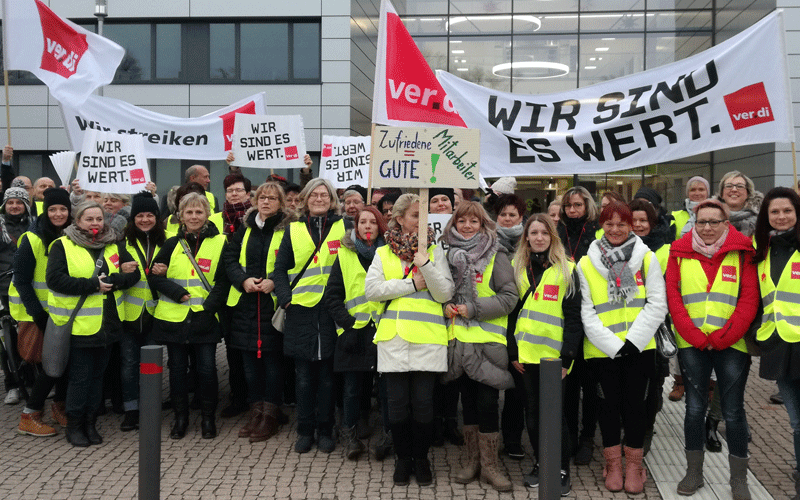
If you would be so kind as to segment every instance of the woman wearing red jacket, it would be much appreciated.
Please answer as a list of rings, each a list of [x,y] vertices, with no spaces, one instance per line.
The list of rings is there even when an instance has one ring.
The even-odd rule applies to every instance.
[[[746,418],[743,401],[750,360],[743,337],[755,317],[760,298],[756,266],[751,262],[755,252],[750,239],[739,232],[730,224],[728,207],[715,200],[706,200],[696,205],[696,227],[672,244],[666,275],[666,282],[669,310],[677,332],[678,356],[686,390],[685,443],[687,462],[687,474],[676,488],[680,495],[690,495],[703,485],[702,473],[705,438],[704,426],[710,373],[714,369],[721,390],[723,415],[725,420],[731,472],[730,483],[734,500],[750,499],[746,477],[749,456]]]

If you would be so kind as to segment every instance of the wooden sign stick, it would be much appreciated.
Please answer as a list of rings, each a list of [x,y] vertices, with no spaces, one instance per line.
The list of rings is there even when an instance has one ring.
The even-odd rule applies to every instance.
[[[428,232],[429,194],[429,188],[420,188],[420,211],[419,215],[418,238],[419,244],[418,249],[423,252],[427,252],[428,241],[427,240]]]

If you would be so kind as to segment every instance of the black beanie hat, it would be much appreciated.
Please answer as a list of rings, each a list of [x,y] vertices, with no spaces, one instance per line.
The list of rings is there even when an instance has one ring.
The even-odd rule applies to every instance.
[[[348,187],[344,190],[347,191],[352,190],[357,192],[361,195],[365,205],[370,205],[369,200],[367,200],[367,189],[360,185],[356,184]]]
[[[157,202],[150,192],[142,192],[133,196],[131,207],[131,218],[135,217],[137,214],[145,212],[152,212],[157,218],[159,215],[159,208]]]
[[[440,195],[444,195],[449,198],[451,203],[451,207],[455,208],[454,189],[450,188],[429,188],[429,200],[436,196]]]
[[[62,205],[66,207],[69,213],[71,213],[71,204],[69,194],[66,190],[59,188],[47,188],[43,194],[44,199],[43,208],[43,212],[46,214],[50,206],[57,205]]]
[[[652,204],[659,209],[662,202],[662,198],[658,192],[651,188],[647,187],[641,187],[634,196],[634,199],[640,198],[648,201]]]

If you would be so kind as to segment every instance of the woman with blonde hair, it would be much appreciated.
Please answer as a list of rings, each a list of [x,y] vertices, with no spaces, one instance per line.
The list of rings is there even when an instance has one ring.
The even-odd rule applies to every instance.
[[[534,468],[523,478],[527,487],[537,487],[539,482],[538,474],[540,380],[539,365],[543,357],[556,357],[562,360],[562,392],[566,386],[565,378],[575,359],[580,352],[583,330],[581,318],[581,293],[574,263],[567,256],[551,218],[544,214],[534,214],[528,219],[523,232],[523,239],[514,256],[514,269],[516,286],[523,305],[517,320],[514,336],[517,344],[518,356],[511,361],[515,369],[522,375],[526,396],[526,422],[533,453]],[[571,489],[569,463],[571,446],[565,414],[562,410],[561,461],[561,496],[568,495]]]
[[[499,491],[510,491],[514,486],[501,470],[497,459],[499,430],[498,411],[499,391],[513,387],[513,379],[507,369],[508,361],[506,338],[507,315],[513,310],[518,300],[512,269],[506,248],[499,244],[495,224],[478,202],[465,201],[460,203],[444,230],[442,242],[449,245],[447,258],[455,284],[455,295],[445,306],[445,315],[450,321],[450,334],[453,352],[444,382],[457,381],[460,388],[464,412],[464,431],[465,445],[462,449],[463,470],[455,477],[456,482],[466,484],[475,479],[480,470],[480,477]]]
[[[430,485],[433,481],[428,454],[433,438],[433,421],[434,415],[433,390],[437,375],[447,371],[447,354],[448,334],[441,306],[452,298],[454,287],[448,264],[441,247],[435,244],[432,228],[428,228],[426,249],[419,249],[418,233],[420,200],[417,195],[405,194],[399,197],[393,208],[393,217],[385,237],[387,244],[377,250],[365,280],[366,300],[387,303],[376,333],[374,342],[378,345],[378,369],[386,378],[389,420],[397,458],[393,478],[395,485],[407,485],[413,472],[419,485]]]

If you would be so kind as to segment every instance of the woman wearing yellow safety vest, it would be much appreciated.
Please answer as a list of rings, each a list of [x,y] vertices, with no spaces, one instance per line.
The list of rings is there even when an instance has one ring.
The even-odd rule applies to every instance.
[[[526,422],[533,453],[533,470],[523,478],[527,487],[536,487],[539,483],[539,410],[541,390],[539,367],[542,358],[560,358],[562,362],[562,391],[565,387],[567,374],[580,350],[583,337],[583,328],[581,318],[581,293],[574,262],[569,259],[558,236],[552,219],[544,214],[533,214],[526,224],[523,233],[523,240],[517,249],[514,258],[515,282],[523,304],[518,316],[513,334],[518,353],[512,361],[515,370],[521,374],[526,401]],[[561,496],[569,494],[571,487],[569,469],[571,445],[565,415],[562,410],[561,461]]]
[[[465,444],[462,450],[462,469],[454,479],[461,484],[472,482],[478,475],[499,491],[509,491],[514,487],[498,465],[498,446],[499,430],[498,407],[499,391],[514,387],[513,379],[508,370],[508,353],[506,347],[507,316],[515,307],[518,297],[508,253],[505,248],[499,245],[495,224],[479,203],[463,200],[445,227],[442,239],[449,247],[447,258],[455,285],[454,296],[445,306],[445,317],[449,319],[449,333],[453,344],[447,373],[443,381],[457,381],[461,394],[464,413],[464,434]]]
[[[188,425],[188,395],[187,372],[189,351],[193,349],[197,363],[198,385],[202,410],[201,431],[203,439],[213,439],[216,435],[215,415],[218,399],[218,381],[215,360],[216,347],[221,337],[219,322],[216,315],[224,305],[229,291],[229,284],[222,259],[226,239],[209,220],[210,206],[206,197],[197,193],[189,193],[182,198],[178,209],[181,225],[178,234],[167,239],[152,263],[167,265],[166,275],[150,274],[151,285],[160,295],[154,314],[154,323],[151,340],[155,343],[166,344],[170,374],[170,396],[176,418],[169,437],[176,439],[184,438]]]
[[[345,232],[344,222],[339,214],[339,202],[329,181],[317,178],[310,181],[300,193],[301,219],[290,224],[285,232],[278,252],[272,277],[278,306],[286,310],[284,333],[284,354],[294,359],[296,374],[296,390],[298,421],[298,438],[295,444],[295,452],[302,453],[309,452],[314,441],[314,430],[318,432],[318,448],[325,453],[331,453],[335,447],[333,436],[334,393],[333,382],[333,355],[337,336],[335,323],[321,299]]]
[[[166,236],[169,238],[177,235],[181,226],[180,215],[178,209],[181,199],[186,195],[190,193],[197,193],[205,196],[205,190],[202,185],[196,182],[189,182],[177,188],[175,192],[174,206],[174,213],[170,216],[166,217],[164,221]]]
[[[164,229],[158,222],[159,209],[156,200],[148,191],[133,196],[131,208],[131,218],[125,232],[126,249],[138,264],[141,274],[140,280],[123,294],[125,313],[123,334],[120,342],[122,397],[125,414],[119,429],[125,432],[138,428],[139,416],[139,374],[140,348],[147,343],[153,324],[153,314],[155,310],[157,298],[148,283],[148,279],[154,259],[166,239]]]
[[[256,191],[256,207],[247,212],[243,223],[226,248],[224,259],[231,286],[226,303],[231,309],[230,335],[228,349],[241,351],[243,375],[246,381],[246,399],[250,406],[249,417],[239,432],[239,437],[248,438],[250,442],[265,441],[275,434],[284,417],[279,408],[282,394],[282,367],[283,335],[273,327],[271,320],[275,310],[274,283],[269,277],[274,268],[276,256],[287,224],[293,219],[284,212],[284,194],[282,189],[275,181],[260,185]]]
[[[684,426],[687,463],[687,473],[677,486],[678,494],[690,495],[703,485],[703,469],[705,434],[705,413],[708,403],[709,378],[712,370],[716,373],[721,398],[722,414],[725,420],[731,473],[730,480],[733,498],[739,500],[750,499],[746,478],[748,461],[748,431],[744,406],[744,394],[750,363],[750,357],[743,337],[755,317],[759,299],[757,271],[752,259],[754,252],[751,239],[738,232],[729,221],[730,212],[727,206],[711,198],[696,205],[696,222],[693,230],[672,244],[666,276],[669,310],[677,334],[678,356],[686,389],[686,410]]]
[[[756,247],[756,258],[763,310],[762,322],[757,334],[757,339],[762,351],[759,374],[763,378],[777,381],[789,418],[792,429],[795,454],[795,468],[792,476],[795,482],[796,500],[800,495],[800,468],[797,461],[800,457],[800,362],[800,330],[797,319],[800,315],[800,303],[797,284],[800,280],[800,228],[798,224],[800,209],[800,197],[790,188],[778,187],[768,192],[760,209],[755,231]]]
[[[345,453],[348,459],[355,460],[363,453],[365,446],[358,438],[356,427],[360,414],[360,402],[365,380],[371,381],[377,365],[377,352],[373,340],[379,318],[383,308],[381,303],[368,301],[365,296],[365,277],[377,249],[383,246],[387,225],[378,209],[370,206],[360,210],[353,219],[354,227],[342,237],[338,257],[332,268],[331,275],[325,290],[324,301],[338,326],[337,330],[338,336],[334,357],[334,371],[343,374],[343,422],[342,437],[347,446]]]
[[[601,213],[599,221],[604,231],[603,237],[593,242],[586,256],[578,263],[582,300],[582,320],[585,331],[584,354],[591,375],[599,387],[598,419],[603,439],[605,466],[604,472],[606,489],[619,492],[623,487],[622,455],[620,421],[624,429],[626,442],[625,451],[626,465],[624,487],[626,492],[635,494],[642,491],[646,474],[642,467],[643,447],[647,423],[646,393],[655,369],[655,332],[666,316],[667,309],[664,278],[656,257],[632,230],[632,214],[627,205],[613,200]]]
[[[365,288],[367,301],[388,302],[376,332],[375,341],[378,347],[378,369],[386,378],[389,420],[397,458],[393,478],[395,485],[407,485],[413,472],[419,485],[430,485],[433,480],[428,454],[433,438],[433,421],[434,415],[433,392],[436,375],[447,371],[447,352],[448,336],[442,307],[452,296],[454,287],[448,264],[441,247],[433,243],[433,230],[428,227],[428,251],[418,249],[419,196],[406,193],[399,197],[393,208],[393,217],[386,235],[386,244],[377,251],[366,277]]]
[[[103,442],[96,428],[97,411],[102,401],[102,379],[110,354],[110,346],[121,338],[124,315],[122,291],[134,285],[140,278],[140,272],[136,262],[123,246],[116,243],[117,236],[105,220],[102,209],[96,202],[84,202],[75,208],[75,222],[64,230],[64,236],[54,241],[50,248],[45,281],[49,289],[48,308],[51,320],[58,326],[68,322],[82,295],[87,296],[72,325],[70,342],[66,404],[67,422],[66,438],[73,446],[82,447]],[[98,264],[97,277],[91,278]]]
[[[49,316],[47,312],[47,302],[48,292],[45,278],[50,244],[63,234],[63,229],[72,223],[72,219],[70,215],[71,205],[68,193],[64,189],[50,188],[45,191],[44,198],[43,212],[38,218],[34,229],[22,235],[18,241],[18,248],[14,258],[14,269],[13,280],[9,288],[10,314],[18,323],[20,329],[27,327],[26,323],[33,323],[44,333]],[[36,436],[55,436],[56,430],[43,423],[42,418],[46,398],[55,385],[56,391],[52,405],[53,419],[63,427],[67,424],[65,409],[65,402],[67,387],[67,374],[55,380],[47,375],[43,370],[39,370],[32,390],[24,408],[18,428],[18,433]]]

